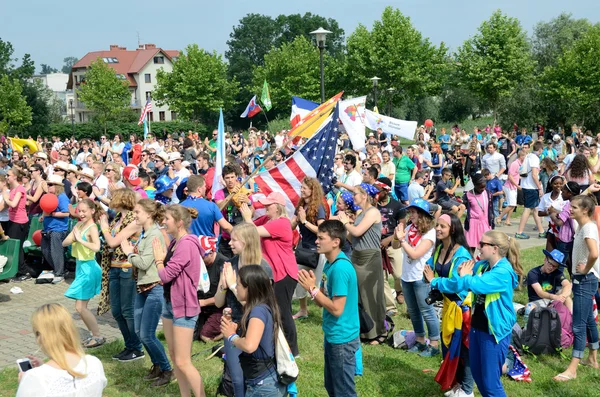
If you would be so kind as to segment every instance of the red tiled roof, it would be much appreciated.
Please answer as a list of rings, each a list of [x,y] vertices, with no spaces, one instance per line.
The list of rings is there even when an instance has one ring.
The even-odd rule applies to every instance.
[[[98,58],[117,58],[118,63],[108,63],[108,66],[114,69],[116,73],[125,75],[131,86],[138,86],[133,74],[138,73],[157,53],[162,52],[170,59],[174,56],[179,56],[179,50],[164,50],[147,45],[146,48],[141,48],[134,50],[127,50],[123,47],[113,46],[107,51],[99,51],[89,52],[74,65],[72,69],[86,68]],[[72,78],[72,74],[70,74],[67,88],[72,88],[73,84]]]

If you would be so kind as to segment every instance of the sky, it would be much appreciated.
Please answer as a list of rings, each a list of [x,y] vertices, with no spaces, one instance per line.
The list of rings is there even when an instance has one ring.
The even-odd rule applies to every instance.
[[[292,1],[270,0],[222,0],[218,1],[186,0],[147,0],[143,1],[105,0],[98,2],[69,2],[60,4],[43,0],[12,1],[3,0],[0,15],[0,38],[13,44],[15,55],[20,58],[26,53],[31,54],[38,72],[41,63],[60,69],[66,56],[82,57],[89,51],[108,50],[110,43],[133,49],[137,47],[139,33],[140,43],[152,43],[164,49],[181,50],[188,44],[195,43],[207,50],[223,54],[227,48],[226,43],[233,28],[248,12],[273,16],[309,12],[337,20],[348,37],[360,23],[370,28],[375,20],[379,20],[385,7],[390,5],[399,9],[412,20],[413,25],[435,45],[443,41],[453,51],[475,33],[479,25],[498,8],[510,16],[518,18],[525,29],[530,33],[537,22],[550,20],[564,11],[572,13],[575,18],[587,18],[594,23],[600,21],[600,8],[595,0],[579,0],[571,3],[557,0],[505,0],[501,1],[463,0],[411,0],[407,1],[379,0],[312,0]]]

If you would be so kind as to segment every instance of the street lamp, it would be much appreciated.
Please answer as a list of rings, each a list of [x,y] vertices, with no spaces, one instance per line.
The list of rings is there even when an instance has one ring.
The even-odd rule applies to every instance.
[[[375,76],[370,79],[371,80],[373,84],[374,96],[374,107],[377,108],[377,89],[378,81],[381,80],[381,79],[376,76]]]
[[[387,89],[387,90],[389,94],[389,111],[388,116],[392,117],[392,104],[393,94],[396,90],[396,88],[392,87],[391,87]]]
[[[325,103],[324,80],[324,73],[323,56],[325,47],[325,43],[327,34],[333,33],[320,27],[316,30],[309,33],[315,36],[316,42],[320,52],[320,72],[321,94],[321,103]]]
[[[74,126],[74,108],[73,104],[74,100],[73,99],[69,99],[69,106],[71,113],[72,134],[74,136],[75,127]]]

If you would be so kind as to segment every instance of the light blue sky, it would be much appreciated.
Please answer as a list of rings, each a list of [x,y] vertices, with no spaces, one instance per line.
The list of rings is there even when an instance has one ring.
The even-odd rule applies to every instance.
[[[462,0],[412,0],[406,1],[358,0],[309,0],[293,1],[271,0],[147,0],[143,1],[107,0],[96,2],[49,2],[45,0],[2,0],[0,15],[0,38],[12,42],[17,57],[30,52],[38,69],[42,62],[60,69],[66,56],[82,57],[89,51],[108,49],[110,44],[118,44],[129,49],[136,48],[138,31],[142,43],[153,43],[165,49],[181,49],[193,42],[206,49],[224,53],[231,29],[245,15],[250,12],[272,15],[312,12],[326,17],[335,18],[348,35],[361,23],[370,28],[375,20],[379,19],[384,8],[388,5],[396,7],[411,18],[414,25],[436,45],[443,41],[453,50],[475,32],[478,26],[498,8],[509,15],[519,18],[524,28],[531,32],[536,22],[549,20],[564,11],[570,12],[577,18],[589,18],[593,23],[600,21],[600,8],[595,0],[579,0],[572,2],[553,0],[506,0],[502,1]]]

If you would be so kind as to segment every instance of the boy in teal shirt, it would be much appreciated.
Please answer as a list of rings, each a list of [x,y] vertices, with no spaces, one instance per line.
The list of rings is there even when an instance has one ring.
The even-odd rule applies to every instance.
[[[344,226],[339,220],[327,220],[319,225],[317,236],[317,247],[319,253],[325,255],[327,261],[323,268],[323,286],[319,289],[313,271],[300,270],[298,280],[302,287],[309,291],[315,303],[323,308],[324,353],[325,363],[324,377],[325,387],[329,396],[356,396],[354,377],[356,369],[356,353],[359,348],[359,339],[360,325],[358,311],[358,286],[356,273],[352,264],[348,258],[341,250],[347,234]]]

